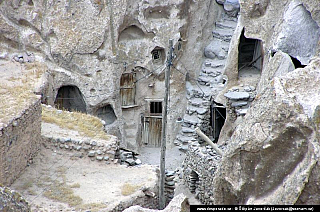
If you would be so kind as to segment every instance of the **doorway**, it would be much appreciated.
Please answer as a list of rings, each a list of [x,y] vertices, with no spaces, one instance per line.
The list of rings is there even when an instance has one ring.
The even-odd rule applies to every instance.
[[[143,130],[142,137],[143,143],[145,146],[152,147],[160,147],[161,143],[162,123],[162,101],[158,101],[152,100],[151,101],[147,101],[148,107],[148,111],[146,115],[144,116],[142,121],[143,123]]]
[[[70,111],[76,111],[84,113],[86,113],[86,105],[81,92],[77,86],[74,86],[70,85],[68,86],[63,86],[59,88],[55,101],[55,107],[59,109],[64,109]]]
[[[226,116],[226,108],[221,104],[217,103],[213,103],[212,105],[211,103],[211,119],[212,135],[214,139],[214,143],[217,143],[222,128],[225,122]]]

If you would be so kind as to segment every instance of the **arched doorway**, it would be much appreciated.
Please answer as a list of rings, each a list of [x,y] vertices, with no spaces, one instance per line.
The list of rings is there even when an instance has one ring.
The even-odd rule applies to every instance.
[[[59,109],[64,109],[70,111],[76,111],[86,113],[86,105],[81,92],[77,86],[74,86],[71,85],[67,86],[63,86],[59,88],[55,101],[55,107]]]

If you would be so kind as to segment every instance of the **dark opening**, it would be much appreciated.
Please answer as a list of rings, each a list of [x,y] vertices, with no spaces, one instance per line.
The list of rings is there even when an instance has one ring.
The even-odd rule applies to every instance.
[[[96,113],[96,116],[105,121],[106,125],[112,124],[117,118],[111,105],[109,104],[105,106],[98,109]]]
[[[238,48],[238,68],[239,72],[244,69],[248,67],[254,68],[258,71],[261,72],[262,68],[262,44],[260,40],[247,38],[244,35],[244,30],[243,30],[240,37],[240,40]]]
[[[152,49],[151,55],[152,53],[152,59],[154,64],[159,64],[157,65],[163,64],[163,63],[165,59],[165,54],[164,49],[160,47],[156,47],[153,51]]]
[[[29,0],[28,3],[28,5],[33,6],[34,6],[33,0]]]
[[[303,68],[307,66],[306,65],[302,65],[300,61],[297,59],[291,56],[290,57],[294,65],[295,69],[299,68]]]
[[[78,87],[74,86],[63,86],[59,88],[55,101],[55,107],[59,109],[64,109],[70,111],[76,111],[86,113],[86,105],[81,92]]]
[[[155,115],[162,115],[162,102],[150,102],[150,114]]]
[[[210,122],[212,129],[212,135],[214,139],[214,142],[217,143],[221,130],[225,122],[226,116],[226,109],[222,104],[216,103],[214,102],[211,106],[211,124]]]
[[[199,176],[196,172],[192,170],[189,176],[189,189],[191,193],[195,193],[197,188],[199,187]]]
[[[161,54],[159,50],[155,50],[152,52],[153,60],[157,60],[160,59],[160,54]]]

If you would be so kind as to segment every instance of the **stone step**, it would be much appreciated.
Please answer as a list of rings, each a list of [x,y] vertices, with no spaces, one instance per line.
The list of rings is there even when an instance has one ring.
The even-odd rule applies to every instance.
[[[182,135],[181,134],[177,136],[177,140],[178,140],[183,144],[188,144],[189,141],[195,141],[196,139],[192,136],[187,136],[186,134]]]
[[[184,122],[187,123],[191,124],[192,125],[197,125],[199,122],[199,118],[197,116],[193,116],[188,114],[185,114],[184,117]]]
[[[211,59],[207,58],[207,60],[206,58],[202,65],[202,67],[205,67],[210,68],[208,67],[215,68],[223,68],[225,64],[226,60],[224,60],[226,59],[222,60],[215,58],[217,59]]]
[[[236,22],[236,24],[238,20],[237,17],[233,17],[228,15],[223,15],[222,20],[221,22],[230,21]]]
[[[201,69],[201,73],[198,75],[202,74],[206,74],[210,76],[215,77],[219,75],[221,75],[221,74],[223,70],[223,68],[216,68],[208,67],[204,67]],[[205,76],[207,75],[202,75]]]
[[[227,57],[227,53],[229,45],[225,42],[222,40],[218,39],[214,39],[209,43],[210,44],[206,46],[204,50],[204,54],[206,58],[214,59],[217,58],[221,60],[223,60]]]
[[[179,147],[179,150],[183,152],[187,152],[188,150],[188,145],[183,145]]]
[[[209,100],[205,100],[201,98],[190,98],[188,102],[192,105],[197,107],[206,106],[209,104],[210,106],[210,102]]]
[[[197,85],[199,86],[194,86],[191,90],[191,96],[197,98],[201,98],[205,100],[209,100],[212,93],[212,89],[206,86],[205,86]]]
[[[237,25],[237,22],[233,20],[224,20],[222,21],[216,22],[216,27],[218,28],[227,29],[225,28],[231,29],[235,29]]]
[[[233,30],[223,29],[215,29],[212,33],[215,38],[228,42],[230,42],[233,34]]]
[[[209,78],[211,77],[201,75],[201,76],[198,77],[197,81],[200,82],[209,83],[211,79]]]
[[[229,99],[234,100],[236,100],[249,99],[250,95],[248,92],[227,92],[229,93],[225,93],[224,96]]]
[[[231,105],[231,107],[238,107],[245,106],[249,103],[246,101],[235,101],[237,102],[232,102]]]
[[[186,127],[182,127],[181,130],[182,133],[187,134],[191,134],[195,133],[195,130],[191,128]]]
[[[243,109],[236,109],[236,113],[239,115],[246,115],[247,112],[249,108],[245,108]]]
[[[188,105],[187,111],[191,112],[186,114],[195,113],[196,113],[200,115],[202,115],[206,113],[209,109],[209,106],[208,108],[201,106],[200,107],[196,106]]]

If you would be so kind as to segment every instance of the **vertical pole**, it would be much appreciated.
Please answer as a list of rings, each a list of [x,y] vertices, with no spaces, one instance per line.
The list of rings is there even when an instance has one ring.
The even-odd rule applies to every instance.
[[[165,73],[165,95],[163,108],[162,119],[162,125],[161,144],[161,148],[160,169],[160,173],[159,194],[159,209],[164,209],[165,207],[165,203],[166,201],[164,193],[165,175],[165,163],[166,143],[166,132],[167,116],[167,112],[168,100],[170,89],[170,67],[172,62],[173,48],[173,41],[171,38],[169,41],[169,54],[167,60],[167,67]]]

